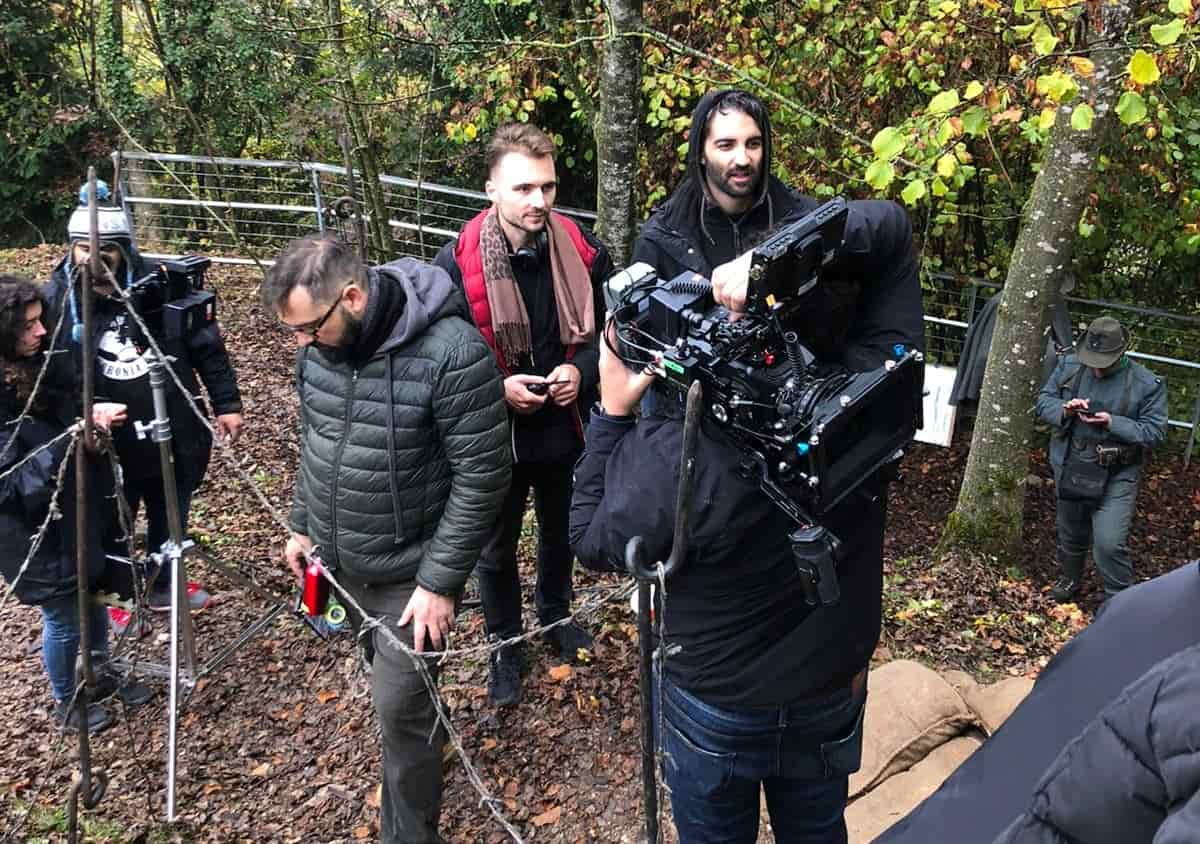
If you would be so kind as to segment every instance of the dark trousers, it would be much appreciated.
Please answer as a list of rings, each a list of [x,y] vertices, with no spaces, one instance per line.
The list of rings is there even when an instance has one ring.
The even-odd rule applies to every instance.
[[[754,844],[758,839],[761,788],[764,793],[776,841],[792,844],[846,844],[847,831],[843,816],[848,794],[848,776],[861,765],[864,695],[847,688],[820,697],[788,705],[750,709],[715,707],[664,679],[662,740],[664,778],[670,790],[674,820],[680,844]]]
[[[1056,514],[1059,563],[1065,576],[1077,581],[1081,579],[1089,545],[1102,578],[1106,594],[1110,597],[1133,584],[1133,567],[1127,544],[1128,534],[1134,513],[1140,472],[1124,469],[1113,474],[1109,479],[1102,498],[1095,501],[1058,499]]]
[[[528,494],[532,487],[538,530],[537,573],[535,600],[539,622],[547,624],[568,616],[573,595],[572,578],[574,557],[569,544],[568,525],[573,483],[574,454],[559,463],[514,463],[510,488],[502,509],[476,569],[487,632],[505,638],[519,635],[522,629],[522,595],[517,563],[517,551]]]
[[[161,475],[156,474],[145,478],[125,479],[124,494],[132,515],[135,520],[142,502],[146,507],[147,527],[146,552],[157,552],[170,537],[164,483]],[[186,457],[175,459],[176,498],[179,506],[184,539],[188,528],[188,515],[193,494],[203,479],[207,466],[207,459],[201,460]],[[161,582],[155,585],[162,586]]]
[[[390,644],[379,628],[371,630],[370,653],[372,698],[382,737],[381,843],[386,844],[441,844],[438,828],[443,786],[442,749],[447,737],[437,718],[434,701],[412,658]],[[385,614],[368,605],[367,610],[409,647],[413,645],[412,625],[399,628],[396,623],[415,588],[415,582],[385,586],[388,610]],[[428,659],[425,664],[434,683],[438,676],[437,660]]]

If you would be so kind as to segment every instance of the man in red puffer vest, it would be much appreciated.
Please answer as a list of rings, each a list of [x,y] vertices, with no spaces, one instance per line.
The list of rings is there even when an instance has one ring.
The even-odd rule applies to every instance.
[[[508,496],[476,569],[488,636],[497,642],[522,635],[522,596],[516,554],[528,492],[532,487],[538,526],[536,605],[540,625],[548,625],[571,614],[573,558],[567,537],[573,466],[583,445],[581,409],[596,401],[598,388],[598,337],[605,316],[601,284],[614,270],[605,245],[567,217],[552,211],[557,187],[553,140],[531,124],[511,124],[500,127],[488,147],[486,192],[493,205],[467,223],[456,241],[444,246],[433,263],[446,269],[464,290],[476,325],[493,351],[502,374],[512,430],[513,476]],[[525,649],[519,643],[494,650],[489,667],[489,696],[500,707],[519,700]],[[546,638],[553,649],[568,660],[592,646],[592,636],[573,621],[548,630]]]

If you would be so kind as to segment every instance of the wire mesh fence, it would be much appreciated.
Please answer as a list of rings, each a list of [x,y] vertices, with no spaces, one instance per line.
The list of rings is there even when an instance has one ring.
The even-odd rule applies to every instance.
[[[314,231],[348,231],[345,217],[339,214],[352,192],[345,167],[313,162],[201,157],[173,154],[125,152],[121,156],[122,188],[143,252],[158,256],[200,251],[219,263],[268,262],[289,240]],[[1106,312],[1119,318],[1132,332],[1131,355],[1168,380],[1171,426],[1195,432],[1200,416],[1200,363],[1193,359],[1200,344],[1200,319],[1125,304],[1068,298],[1074,332],[1079,336],[1092,318]],[[380,179],[387,215],[386,226],[394,254],[428,260],[490,201],[482,192],[384,175]],[[999,284],[947,274],[930,274],[923,280],[927,352],[930,362],[955,367],[960,361],[969,323],[987,300],[1001,289]],[[584,223],[594,223],[595,214],[584,209],[556,208]],[[354,196],[362,196],[361,173],[354,171]]]
[[[152,254],[206,253],[219,263],[268,262],[289,240],[311,232],[348,229],[344,213],[349,196],[363,197],[360,172],[355,171],[353,191],[345,167],[305,161],[274,161],[131,152],[121,154],[122,189],[144,252]],[[385,175],[380,177],[387,217],[384,223],[395,254],[428,260],[489,202],[485,193]],[[593,222],[596,215],[584,209],[556,208],[583,222]],[[367,225],[379,225],[368,218]]]

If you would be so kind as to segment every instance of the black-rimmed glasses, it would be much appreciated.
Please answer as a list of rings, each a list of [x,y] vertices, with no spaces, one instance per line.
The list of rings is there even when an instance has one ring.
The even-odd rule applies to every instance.
[[[281,327],[286,330],[296,334],[304,334],[315,338],[323,326],[332,315],[340,303],[346,291],[351,285],[347,284],[341,290],[331,305],[321,317],[315,322],[299,326],[295,326],[284,323],[281,323]]]

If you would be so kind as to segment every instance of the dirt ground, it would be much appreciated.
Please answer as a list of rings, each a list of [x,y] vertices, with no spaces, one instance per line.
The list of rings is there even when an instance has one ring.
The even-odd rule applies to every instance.
[[[172,828],[164,824],[166,713],[165,683],[150,681],[160,694],[147,708],[125,714],[92,744],[93,765],[106,771],[111,785],[98,807],[86,813],[88,841],[339,842],[377,838],[379,742],[364,675],[357,668],[353,640],[344,634],[324,643],[287,611],[198,686],[181,718],[177,800],[180,821]],[[531,842],[635,842],[642,834],[635,618],[626,601],[604,604],[588,622],[598,634],[593,661],[565,669],[539,642],[532,646],[522,703],[500,712],[487,701],[484,658],[452,660],[444,668],[441,690],[469,756],[510,822]],[[932,566],[930,552],[955,501],[969,439],[962,430],[951,449],[916,445],[905,458],[905,480],[894,488],[886,550],[885,631],[876,658],[914,657],[936,667],[961,667],[986,680],[1005,674],[1034,675],[1070,636],[1087,625],[1103,594],[1092,571],[1079,605],[1056,606],[1046,594],[1054,574],[1053,490],[1043,450],[1032,454],[1023,560],[1007,570],[985,557]],[[65,840],[63,812],[76,760],[74,737],[64,740],[53,730],[47,712],[49,693],[40,662],[40,621],[36,610],[11,603],[0,614],[0,742],[0,841]],[[256,305],[254,271],[219,269],[211,277],[222,296],[220,317],[245,398],[247,429],[236,458],[277,511],[286,512],[296,465],[296,402],[292,389],[292,343]],[[284,535],[230,468],[216,457],[192,510],[191,533],[203,546],[283,601],[295,596],[279,557]],[[1200,532],[1200,485],[1195,464],[1185,474],[1179,454],[1162,454],[1146,471],[1130,542],[1139,577],[1149,578],[1196,556]],[[214,594],[214,605],[196,619],[201,660],[218,651],[268,608],[266,604],[199,562],[190,573]],[[448,756],[442,829],[449,842],[502,842],[509,838],[487,813],[458,759]],[[62,247],[0,253],[2,269],[45,278]],[[592,600],[620,586],[619,578],[578,572],[579,599]],[[482,643],[482,614],[468,605],[460,617],[459,646]],[[136,648],[141,659],[166,660],[165,619]],[[531,563],[526,536],[524,567]]]

